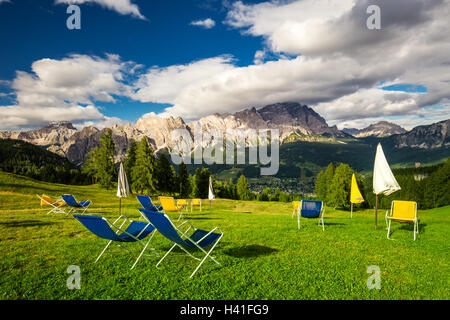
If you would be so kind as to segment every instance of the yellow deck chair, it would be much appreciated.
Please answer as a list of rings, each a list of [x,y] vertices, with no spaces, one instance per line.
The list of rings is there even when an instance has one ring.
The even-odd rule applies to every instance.
[[[391,206],[391,210],[386,212],[386,221],[388,230],[387,233],[387,238],[390,239],[390,232],[391,222],[394,221],[402,223],[414,223],[414,240],[416,240],[416,236],[419,232],[418,228],[417,209],[417,203],[413,201],[407,201],[393,200]]]
[[[179,207],[183,207],[183,208],[187,213],[188,205],[188,201],[189,203],[188,199],[177,199],[177,206]]]
[[[199,207],[201,212],[202,209],[201,204],[201,199],[199,198],[194,198],[196,199],[192,199],[191,204],[191,213],[193,209],[193,207]]]
[[[180,220],[182,217],[182,212],[184,208],[184,206],[182,205],[177,205],[174,198],[172,197],[160,196],[159,199],[160,203],[163,208],[164,213],[172,212],[176,212],[180,213],[178,220]]]
[[[40,205],[44,207],[45,206],[50,206],[51,210],[46,213],[48,214],[53,212],[62,213],[66,213],[67,215],[67,212],[61,208],[65,205],[66,205],[65,201],[60,198],[56,200],[55,200],[49,196],[44,194],[41,195],[43,196],[37,195],[37,196],[40,200]]]
[[[293,206],[293,210],[292,217],[294,217],[295,213],[299,210],[301,210],[301,206],[302,202],[300,201],[294,201],[292,202]]]

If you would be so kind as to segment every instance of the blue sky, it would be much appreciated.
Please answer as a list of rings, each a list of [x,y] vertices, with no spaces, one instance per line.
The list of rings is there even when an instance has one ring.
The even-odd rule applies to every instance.
[[[0,38],[5,50],[0,50],[0,80],[12,80],[17,70],[31,72],[31,62],[44,58],[61,59],[71,53],[102,56],[106,53],[118,54],[125,60],[131,60],[149,67],[156,65],[163,67],[178,64],[184,64],[193,61],[229,53],[235,57],[237,66],[252,64],[254,52],[261,47],[262,37],[241,36],[239,32],[223,24],[226,12],[221,1],[157,0],[153,1],[134,1],[147,20],[137,19],[129,15],[123,15],[94,4],[81,5],[81,30],[69,30],[66,26],[66,20],[70,15],[66,13],[67,4],[55,4],[54,0],[37,1],[33,0],[15,0],[0,7],[1,34]],[[143,103],[119,97],[117,103],[102,103],[105,115],[132,121],[149,112],[161,112],[168,104]],[[191,22],[202,18],[211,18],[217,21],[215,28],[207,29],[190,25]],[[9,104],[14,97],[0,97],[0,105]],[[262,1],[248,1],[255,3]]]
[[[0,130],[19,130],[39,127],[52,120],[68,120],[80,127],[87,125],[106,126],[116,123],[133,122],[143,116],[180,116],[188,122],[215,112],[235,112],[244,108],[286,101],[297,101],[312,107],[331,124],[340,127],[363,127],[380,120],[390,119],[407,128],[450,118],[450,65],[447,58],[450,47],[450,38],[434,25],[450,26],[448,19],[442,12],[450,7],[450,0],[399,0],[395,2],[376,0],[385,16],[381,31],[369,31],[365,25],[367,0],[288,0],[284,1],[226,0],[120,0],[113,2],[102,0],[0,0]],[[78,4],[81,10],[81,30],[69,30],[66,26],[68,3]],[[403,15],[405,8],[417,14]]]

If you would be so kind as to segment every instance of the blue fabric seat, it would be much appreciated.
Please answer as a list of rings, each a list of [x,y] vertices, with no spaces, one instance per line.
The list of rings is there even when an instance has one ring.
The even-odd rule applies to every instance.
[[[322,208],[322,201],[306,200],[302,200],[301,215],[302,217],[309,218],[318,218],[320,215]]]
[[[114,224],[122,218],[129,219],[125,217],[120,217],[112,224],[105,218],[100,216],[80,215],[72,215],[77,220],[91,232],[99,237],[110,241],[96,260],[96,263],[111,243],[112,241],[119,242],[139,242],[144,239],[156,229],[151,223],[138,221],[131,221],[127,228],[123,230]],[[150,238],[136,261],[131,268],[133,268],[139,260],[151,239]],[[118,230],[114,232],[113,228]]]
[[[71,207],[71,211],[70,212],[74,211],[78,209],[84,209],[83,213],[85,212],[91,203],[91,201],[89,201],[77,202],[77,201],[73,195],[69,194],[65,194],[61,196],[62,198],[66,203],[68,205]]]
[[[128,227],[119,235],[117,235],[103,217],[97,216],[77,215],[72,216],[84,225],[84,226],[94,234],[104,239],[121,242],[133,242],[141,240],[144,238],[154,230],[154,227],[150,224],[145,222],[137,221],[132,221]]]
[[[175,246],[178,246],[186,252],[191,257],[195,259],[200,260],[191,255],[186,249],[188,248],[200,250],[206,255],[191,275],[191,278],[207,258],[210,257],[215,263],[219,264],[210,254],[214,248],[223,236],[221,230],[217,227],[210,231],[197,229],[190,224],[188,220],[176,227],[172,222],[167,215],[162,212],[151,211],[146,209],[139,209],[142,215],[165,237],[173,242],[174,244],[162,259],[158,262],[157,266],[161,263],[164,258],[172,251]],[[179,229],[179,228],[186,223],[191,226],[184,232]],[[192,228],[195,230],[189,237],[187,233]],[[212,246],[208,253],[204,249],[204,248]],[[214,231],[219,229],[220,233],[214,232]],[[187,239],[183,239],[184,236]]]
[[[300,217],[311,219],[312,218],[318,218],[319,220],[318,225],[322,224],[322,229],[324,232],[324,222],[323,220],[325,208],[322,201],[310,200],[301,200],[301,204],[297,210],[298,225],[298,229],[300,229]]]
[[[148,196],[140,195],[136,195],[137,198],[140,203],[143,207],[145,209],[152,211],[159,211],[163,210],[162,206],[154,206],[150,197]]]

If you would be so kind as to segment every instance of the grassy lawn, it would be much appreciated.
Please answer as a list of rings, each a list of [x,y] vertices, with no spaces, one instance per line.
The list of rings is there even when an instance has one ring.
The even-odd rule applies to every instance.
[[[349,212],[326,208],[324,233],[317,225],[317,220],[302,220],[302,229],[298,231],[296,219],[291,218],[291,203],[214,200],[211,211],[205,202],[206,210],[185,215],[197,228],[210,229],[218,225],[224,232],[224,237],[215,250],[215,256],[222,265],[205,263],[192,279],[187,278],[196,266],[196,261],[178,254],[169,255],[158,270],[155,265],[159,258],[154,255],[143,258],[134,269],[129,270],[141,246],[132,243],[128,247],[133,253],[114,250],[118,254],[105,254],[97,264],[93,262],[108,241],[96,237],[70,216],[58,214],[45,215],[45,210],[40,208],[36,193],[56,196],[65,193],[72,193],[80,200],[92,199],[90,214],[112,218],[117,217],[118,200],[114,190],[106,191],[94,186],[69,186],[45,183],[14,175],[0,172],[0,299],[449,299],[449,228],[450,206],[433,210],[419,211],[420,231],[417,241],[413,241],[412,227],[393,223],[392,241],[386,239],[384,212],[379,214],[378,229],[374,229],[373,210],[355,211],[351,220]],[[67,290],[67,268],[72,264],[81,268],[81,290]],[[378,265],[381,271],[381,290],[368,290],[366,283],[368,277],[367,266]],[[139,219],[138,202],[133,196],[123,200],[123,214],[131,218]],[[157,234],[150,244],[160,255],[171,247],[170,241]]]

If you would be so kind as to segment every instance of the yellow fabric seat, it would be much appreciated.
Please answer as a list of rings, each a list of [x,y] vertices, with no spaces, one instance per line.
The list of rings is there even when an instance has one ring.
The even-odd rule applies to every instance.
[[[59,213],[63,213],[67,214],[63,208],[62,207],[66,205],[66,202],[60,198],[56,200],[49,196],[45,194],[40,195],[36,195],[40,200],[40,206],[45,207],[51,207],[50,211],[47,212],[47,214],[54,212]]]
[[[300,201],[294,201],[292,202],[293,206],[293,210],[292,217],[294,217],[295,213],[299,210],[301,210],[302,202]]]
[[[414,240],[416,240],[416,235],[420,232],[418,231],[417,208],[417,203],[413,201],[407,201],[396,200],[392,201],[390,214],[389,216],[387,210],[386,217],[386,222],[388,225],[388,229],[387,238],[390,239],[390,229],[392,221],[403,223],[414,223]]]
[[[165,213],[170,212],[179,212],[180,214],[178,221],[182,216],[182,211],[185,206],[183,205],[177,205],[174,198],[173,197],[161,196],[160,195],[159,200],[161,205]],[[181,199],[180,199],[178,200],[183,200]]]
[[[201,200],[200,198],[196,198],[191,200],[191,213],[193,209],[193,207],[199,207],[200,209],[200,211],[202,211]]]
[[[40,205],[43,206],[50,206],[55,205],[59,207],[60,206],[62,206],[66,204],[64,200],[60,200],[56,201],[49,196],[44,194],[41,197]]]
[[[388,217],[389,220],[391,220],[399,222],[412,222],[415,220],[413,219],[408,219],[400,218],[392,217]]]

